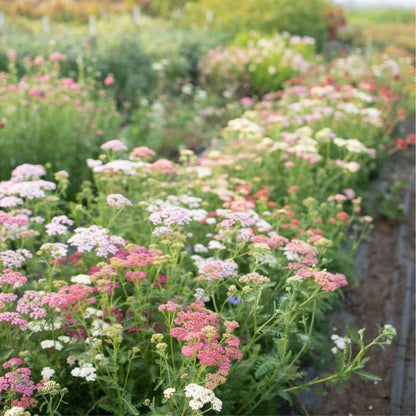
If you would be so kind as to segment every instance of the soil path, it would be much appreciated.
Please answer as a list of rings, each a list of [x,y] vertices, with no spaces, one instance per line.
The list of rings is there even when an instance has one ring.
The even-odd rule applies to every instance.
[[[405,220],[393,221],[381,218],[375,222],[371,241],[362,245],[357,256],[356,272],[360,279],[359,284],[346,290],[343,312],[337,313],[334,317],[334,327],[341,329],[348,325],[356,329],[365,327],[367,339],[373,338],[378,333],[378,327],[388,323],[394,325],[398,332],[395,342],[384,351],[377,349],[370,350],[368,370],[382,378],[381,382],[370,382],[354,377],[341,389],[333,385],[326,389],[327,394],[321,398],[313,413],[315,415],[344,415],[348,416],[369,415],[381,416],[385,415],[402,416],[415,415],[415,311],[414,300],[415,224],[414,151],[407,152],[395,155],[384,168],[377,184],[379,188],[384,189],[395,177],[408,183],[407,192],[404,196],[408,212]]]

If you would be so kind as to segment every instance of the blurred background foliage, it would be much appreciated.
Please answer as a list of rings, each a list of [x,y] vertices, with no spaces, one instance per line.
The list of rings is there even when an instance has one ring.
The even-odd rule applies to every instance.
[[[32,66],[27,63],[41,55],[46,61],[55,52],[61,53],[58,76],[49,88],[59,85],[59,79],[71,78],[85,86],[82,97],[75,98],[95,103],[100,114],[79,114],[78,106],[66,102],[66,116],[49,106],[49,102],[27,97],[27,90],[16,96],[7,89],[16,82],[5,77],[0,106],[0,140],[5,161],[0,169],[0,179],[7,178],[13,166],[24,161],[41,162],[54,159],[79,177],[76,186],[85,178],[86,167],[80,162],[89,156],[94,157],[100,143],[112,138],[122,138],[129,146],[146,145],[165,156],[174,157],[181,146],[201,151],[218,133],[228,120],[239,115],[251,103],[243,100],[247,94],[255,100],[268,92],[281,89],[284,82],[302,74],[296,68],[315,60],[322,54],[326,58],[360,48],[368,55],[394,49],[396,54],[414,54],[414,10],[345,10],[327,0],[14,0],[0,0],[0,11],[4,17],[0,22],[0,73],[10,73],[9,50],[16,51],[13,63],[17,83],[23,77],[31,76]],[[277,38],[285,33],[316,38],[314,44],[303,43],[291,44]],[[75,152],[77,156],[71,166],[67,158],[68,152]],[[88,21],[95,16],[95,30],[92,34]],[[22,143],[22,152],[16,153],[13,143]],[[39,87],[37,78],[30,78],[34,89]],[[115,81],[109,85],[103,85],[109,75]],[[26,127],[31,125],[37,126],[32,135]],[[20,112],[12,115],[14,108],[22,108]],[[45,29],[45,16],[50,19]],[[299,53],[303,61],[291,53]],[[105,89],[105,98],[99,94]],[[74,139],[77,146],[70,146]],[[261,44],[268,45],[263,51]],[[47,100],[55,99],[53,94]]]

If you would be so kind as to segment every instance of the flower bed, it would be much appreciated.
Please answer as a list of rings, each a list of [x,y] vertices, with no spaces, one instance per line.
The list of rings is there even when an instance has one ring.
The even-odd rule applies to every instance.
[[[49,164],[53,170],[64,169],[73,174],[73,184],[77,189],[88,173],[84,165],[85,156],[92,153],[103,141],[103,135],[115,135],[119,128],[121,116],[117,113],[114,103],[103,88],[98,92],[94,81],[87,82],[82,77],[77,81],[71,78],[59,77],[59,63],[63,55],[59,53],[53,53],[47,58],[40,56],[26,58],[27,75],[18,80],[15,63],[16,55],[14,51],[9,51],[9,73],[0,73],[0,141],[2,149],[2,161],[0,169],[0,177],[6,179],[14,167],[25,162]]]
[[[191,150],[182,151],[178,163],[158,158],[147,146],[128,149],[119,139],[103,143],[101,157],[87,160],[95,182],[85,183],[75,203],[64,205],[62,198],[68,185],[68,174],[60,170],[54,183],[41,179],[45,172],[43,166],[25,164],[15,168],[9,181],[0,182],[0,255],[1,269],[0,326],[3,341],[0,392],[5,415],[24,414],[25,410],[48,414],[200,414],[211,411],[227,414],[268,414],[277,412],[276,396],[289,405],[300,392],[322,382],[344,383],[353,373],[371,380],[378,379],[364,370],[368,348],[390,344],[396,332],[392,326],[385,325],[374,340],[365,340],[365,329],[329,334],[327,317],[343,286],[348,285],[347,267],[361,239],[366,238],[372,219],[361,212],[360,185],[372,174],[390,146],[393,151],[398,147],[382,133],[395,125],[381,97],[366,89],[351,86],[349,77],[320,82],[312,79],[265,98],[250,111],[228,123],[221,148],[212,148],[199,158]],[[329,373],[311,381],[304,380],[306,366],[311,362],[323,364]]]

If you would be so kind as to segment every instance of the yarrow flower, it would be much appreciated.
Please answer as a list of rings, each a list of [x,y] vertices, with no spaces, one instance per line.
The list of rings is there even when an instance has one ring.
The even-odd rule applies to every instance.
[[[252,272],[252,273],[247,274],[239,278],[239,282],[244,283],[251,284],[255,286],[259,286],[266,283],[270,282],[270,280],[268,277],[261,275],[256,272]]]
[[[55,260],[58,259],[62,258],[67,256],[68,247],[66,244],[60,243],[44,243],[40,248],[38,252],[38,254],[45,254],[50,255],[51,258]]]
[[[71,282],[79,284],[87,285],[91,284],[91,279],[89,275],[81,274],[79,274],[79,275],[71,277]]]
[[[115,152],[118,151],[123,151],[127,150],[127,146],[122,142],[121,141],[116,139],[117,140],[111,140],[101,145],[101,149],[104,150],[111,150]]]
[[[348,283],[344,275],[339,273],[333,274],[325,270],[320,271],[308,267],[302,264],[297,263],[293,262],[295,263],[291,263],[286,267],[290,270],[295,270],[295,274],[303,279],[314,278],[314,281],[321,286],[323,291],[334,291],[338,288],[347,285]]]
[[[334,334],[331,336],[331,340],[336,344],[336,347],[333,347],[330,351],[335,354],[339,351],[337,350],[344,350],[345,348],[346,343],[350,344],[351,343],[351,339],[347,337],[341,337],[336,334]]]
[[[317,257],[319,253],[316,248],[301,240],[296,239],[292,239],[284,248],[284,253],[289,261],[298,260],[302,263],[309,266],[314,266],[318,261]]]
[[[22,395],[20,399],[13,402],[14,407],[10,410],[14,409],[16,411],[15,415],[23,415],[26,413],[19,413],[20,410],[15,408],[24,408],[37,403],[37,401],[31,397],[37,387],[34,382],[30,379],[31,371],[29,368],[24,367],[22,368],[17,368],[11,371],[7,372],[4,376],[0,377],[0,393],[6,393],[6,397],[11,395],[13,397],[16,393]],[[8,414],[13,415],[13,411]]]
[[[109,194],[106,199],[106,203],[111,207],[115,208],[120,209],[126,206],[131,206],[133,205],[131,201],[120,194]]]
[[[204,303],[209,302],[210,298],[210,297],[205,295],[205,292],[203,288],[197,288],[196,287],[194,296],[196,300],[202,301]]]
[[[20,182],[24,181],[28,179],[38,179],[46,174],[45,168],[41,165],[26,164],[18,165],[12,172],[11,175],[11,181]]]
[[[200,300],[191,304],[184,310],[177,312],[177,317],[174,321],[175,325],[170,331],[171,336],[185,343],[182,349],[182,354],[187,357],[191,357],[196,356],[202,365],[206,366],[219,367],[216,373],[207,375],[209,380],[206,384],[206,388],[214,388],[220,384],[225,382],[225,376],[229,373],[231,364],[231,359],[242,360],[242,355],[239,349],[239,340],[236,336],[232,335],[232,331],[239,325],[235,322],[223,322],[226,328],[226,332],[220,342],[220,320],[217,314],[205,308]]]
[[[62,350],[63,348],[62,342],[50,340],[45,340],[40,343],[42,349],[48,349],[53,348],[58,351]]]
[[[74,235],[67,242],[76,247],[78,251],[82,253],[95,251],[96,255],[100,257],[106,257],[111,254],[115,254],[118,250],[118,246],[124,246],[125,242],[123,238],[118,236],[109,235],[109,230],[97,225],[94,225],[87,228],[77,228]]]
[[[196,279],[201,280],[223,280],[226,278],[233,277],[237,276],[237,272],[238,266],[236,263],[231,260],[214,260],[204,264],[201,269],[202,276],[200,276]]]
[[[134,159],[139,158],[145,160],[147,160],[154,156],[155,156],[155,152],[147,147],[143,146],[139,147],[137,147],[132,150],[129,155],[130,159]]]
[[[2,273],[0,275],[0,287],[4,284],[8,284],[13,286],[13,288],[17,288],[20,287],[27,282],[27,278],[23,276],[20,272],[14,271],[10,269],[4,269]]]
[[[171,206],[172,207],[167,207],[159,211],[154,212],[149,216],[149,220],[155,225],[162,224],[162,222],[165,226],[170,227],[174,225],[183,225],[191,223],[191,215],[190,210],[181,207]]]
[[[174,388],[168,388],[163,391],[163,392],[165,399],[170,399],[176,391],[176,389]]]
[[[15,368],[20,366],[24,363],[22,359],[18,358],[15,357],[2,364],[2,366],[4,369],[11,368]]]
[[[4,293],[0,292],[0,310],[1,310],[9,303],[13,302],[17,299],[17,295],[16,294],[8,293]]]
[[[222,404],[221,400],[216,397],[213,391],[209,389],[198,385],[193,383],[188,385],[184,388],[186,398],[191,398],[189,405],[193,410],[197,410],[202,409],[205,404],[210,404],[214,411],[220,412],[222,408]]]
[[[48,380],[55,374],[55,370],[49,367],[44,367],[41,372],[42,377],[44,380]]]
[[[68,226],[69,226],[73,225],[73,221],[68,218],[67,216],[63,215],[59,216],[57,216],[53,218],[52,217],[51,223],[47,224],[45,228],[46,228],[46,233],[51,236],[60,235],[64,235],[66,234],[68,230]]]
[[[11,225],[17,224],[18,225],[25,225],[27,222],[27,218],[26,218],[19,216],[13,216],[5,212],[1,211],[0,212],[0,224]]]
[[[11,268],[17,268],[21,267],[26,260],[33,257],[31,253],[26,249],[18,249],[14,251],[12,250],[7,250],[0,253],[0,259],[4,267]]]
[[[75,377],[85,378],[86,381],[95,381],[97,377],[96,370],[92,363],[85,363],[80,366],[81,367],[76,367],[71,371],[71,375]]]
[[[33,320],[39,320],[47,317],[47,311],[43,307],[42,302],[42,298],[45,292],[41,292],[30,290],[26,290],[21,298],[17,301],[16,311],[23,315],[27,315]]]
[[[4,416],[30,416],[30,412],[26,411],[24,407],[17,406],[13,406],[13,407],[5,411]]]
[[[4,208],[13,207],[21,205],[23,205],[23,199],[14,196],[10,196],[8,197],[4,197],[1,199],[0,200],[0,208]]]

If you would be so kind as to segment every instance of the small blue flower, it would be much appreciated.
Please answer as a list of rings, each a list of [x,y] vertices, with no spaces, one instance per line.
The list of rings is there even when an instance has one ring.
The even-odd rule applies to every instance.
[[[240,301],[240,297],[236,296],[232,296],[232,297],[228,299],[228,302],[233,305],[237,305]]]

